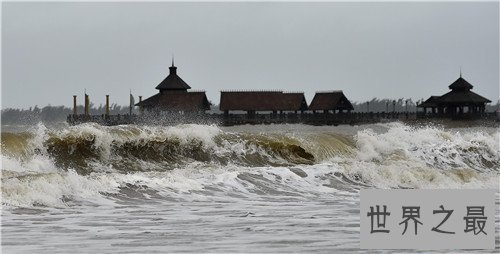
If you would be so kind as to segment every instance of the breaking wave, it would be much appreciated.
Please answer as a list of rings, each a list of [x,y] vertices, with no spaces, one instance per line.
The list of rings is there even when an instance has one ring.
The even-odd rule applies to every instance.
[[[334,127],[328,130],[311,127],[312,131],[291,133],[277,132],[257,133],[225,130],[217,126],[195,125],[183,125],[167,127],[153,126],[120,126],[108,127],[92,124],[66,127],[58,130],[49,129],[41,124],[26,132],[2,132],[2,202],[4,206],[21,207],[62,207],[83,202],[115,202],[123,198],[152,199],[163,197],[191,199],[202,199],[208,196],[275,196],[288,195],[303,197],[325,193],[355,193],[360,188],[368,187],[387,188],[497,188],[500,172],[500,130],[492,128],[481,128],[462,130],[426,126],[418,127],[397,123],[391,123],[355,129],[354,133],[337,133]]]

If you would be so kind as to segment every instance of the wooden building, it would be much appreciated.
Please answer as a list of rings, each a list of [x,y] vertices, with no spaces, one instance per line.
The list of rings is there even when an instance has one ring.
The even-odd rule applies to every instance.
[[[491,101],[471,91],[473,87],[470,83],[463,79],[461,73],[459,78],[448,87],[451,91],[441,96],[433,96],[416,106],[423,109],[423,115],[430,116],[460,118],[472,118],[480,116],[481,114],[485,112],[485,105]]]
[[[345,111],[349,112],[354,109],[353,105],[351,103],[347,98],[342,91],[329,91],[325,92],[317,92],[314,97],[310,105],[309,106],[309,110],[312,110],[313,112],[320,111],[327,113],[331,111],[333,113],[337,113],[335,112],[341,113]]]
[[[165,79],[156,86],[159,91],[158,93],[136,104],[136,106],[140,107],[141,111],[150,112],[159,112],[164,111],[180,113],[202,113],[210,109],[210,103],[208,100],[204,91],[190,92],[191,87],[177,75],[177,68],[172,60],[172,65],[169,69],[170,73]]]
[[[426,112],[428,108],[430,111],[430,113],[435,114],[437,113],[437,109],[439,105],[439,100],[440,96],[430,96],[427,100],[416,106],[422,108],[423,108],[425,113]]]
[[[289,111],[297,112],[307,110],[307,104],[303,93],[286,93],[282,91],[222,91],[220,101],[220,110],[224,112],[225,115],[229,114],[229,111],[246,111],[248,115],[254,115],[259,111],[270,111],[277,115],[278,111],[282,112]]]

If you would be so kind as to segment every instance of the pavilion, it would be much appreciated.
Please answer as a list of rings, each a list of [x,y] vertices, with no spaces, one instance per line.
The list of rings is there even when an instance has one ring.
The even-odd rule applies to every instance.
[[[353,105],[351,103],[347,98],[342,91],[333,91],[317,92],[314,97],[310,105],[309,106],[309,110],[312,110],[313,112],[320,111],[327,113],[331,111],[333,113],[343,113],[344,111],[349,112],[354,109]]]
[[[280,91],[221,91],[220,106],[220,110],[223,111],[225,115],[229,114],[229,111],[246,111],[249,116],[255,115],[256,112],[269,111],[276,115],[279,110],[281,113],[289,111],[297,112],[307,110],[307,104],[305,98],[304,93],[291,93]]]
[[[177,75],[177,69],[172,59],[172,65],[169,69],[170,73],[156,88],[160,92],[136,104],[136,106],[139,106],[142,112],[160,112],[165,111],[184,114],[200,113],[204,113],[205,111],[210,109],[210,103],[208,100],[204,91],[200,91],[192,92],[187,90],[192,88]]]
[[[416,107],[423,108],[423,115],[430,116],[448,118],[471,118],[478,117],[485,112],[485,105],[491,102],[490,100],[479,95],[471,91],[473,87],[470,83],[463,78],[461,74],[459,78],[448,87],[452,90],[441,96],[432,96]]]

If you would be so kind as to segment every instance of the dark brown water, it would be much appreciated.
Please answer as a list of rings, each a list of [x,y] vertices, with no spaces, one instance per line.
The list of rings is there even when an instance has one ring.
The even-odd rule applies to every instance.
[[[410,126],[398,123],[361,126],[318,127],[299,125],[243,126],[220,128],[215,126],[187,125],[168,127],[123,126],[107,127],[91,125],[47,127],[42,125],[18,127],[10,126],[2,131],[2,248],[5,253],[132,252],[305,252],[325,253],[359,251],[359,189],[364,188],[498,188],[500,177],[500,131],[494,127]],[[499,243],[497,226],[497,253]],[[496,203],[500,204],[498,192]]]

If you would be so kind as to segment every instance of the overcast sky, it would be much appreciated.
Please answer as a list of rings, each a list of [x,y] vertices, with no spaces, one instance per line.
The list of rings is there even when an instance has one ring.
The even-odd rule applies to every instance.
[[[79,104],[83,103],[83,93],[86,88],[92,102],[98,105],[104,102],[106,93],[111,95],[111,102],[127,106],[129,89],[136,95],[150,96],[156,93],[155,86],[167,76],[173,53],[179,74],[194,90],[206,90],[209,100],[218,105],[220,90],[281,90],[305,92],[307,101],[311,101],[315,91],[328,90],[342,90],[351,101],[362,101],[374,98],[411,98],[415,100],[448,92],[448,85],[458,78],[461,66],[464,78],[474,85],[474,91],[495,102],[499,97],[499,3],[334,3],[82,3],[4,3],[2,11],[2,108],[56,105],[72,106],[72,94],[78,95]]]

